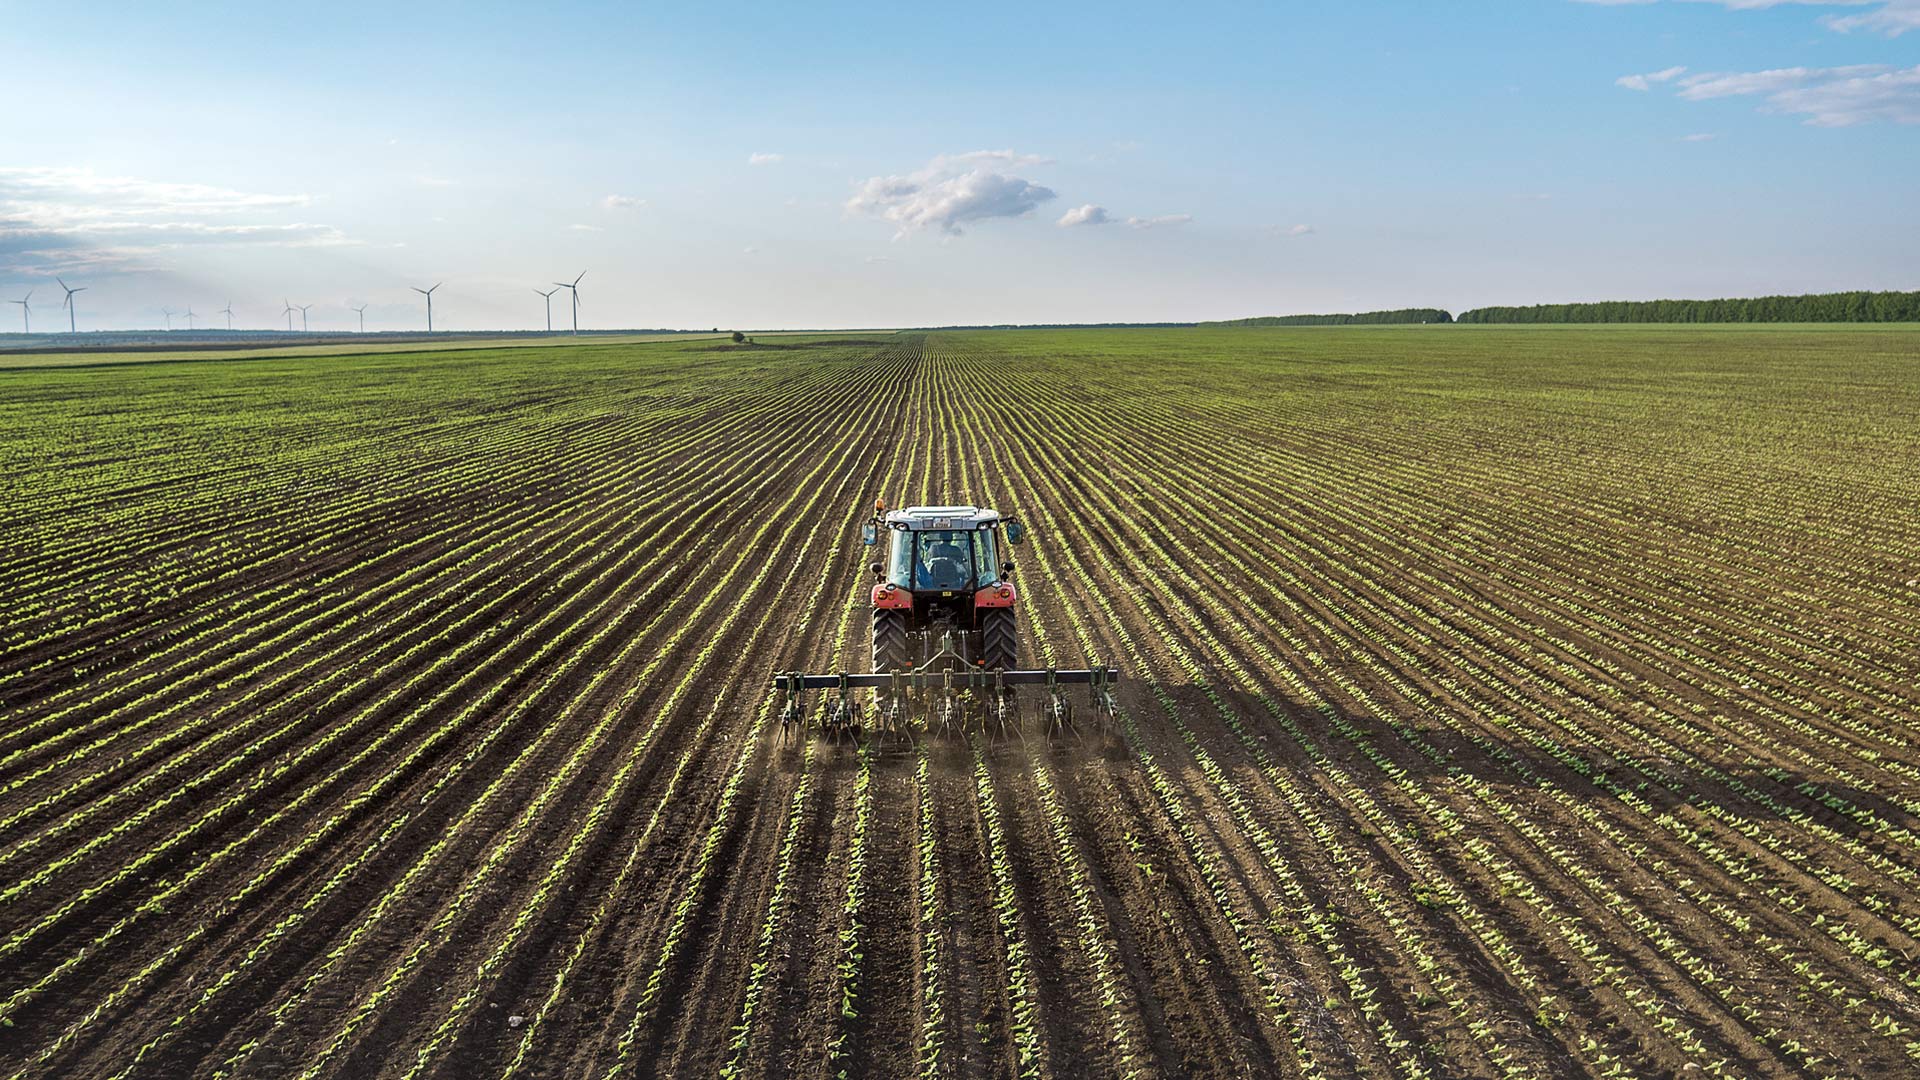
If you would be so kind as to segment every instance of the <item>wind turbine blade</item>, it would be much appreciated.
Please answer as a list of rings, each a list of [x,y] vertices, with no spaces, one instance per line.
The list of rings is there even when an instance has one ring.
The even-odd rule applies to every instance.
[[[57,276],[56,275],[56,280],[64,290],[68,288],[64,285],[64,280]]]
[[[577,285],[579,281],[583,278],[586,272],[584,269],[574,280],[574,285]]]

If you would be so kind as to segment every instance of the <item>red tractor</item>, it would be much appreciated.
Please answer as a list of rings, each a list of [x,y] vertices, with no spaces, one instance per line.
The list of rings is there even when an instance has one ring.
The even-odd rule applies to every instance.
[[[1044,687],[1049,730],[1072,729],[1072,706],[1061,687],[1087,684],[1103,725],[1114,713],[1112,689],[1120,673],[1112,668],[1021,670],[1018,665],[1017,591],[1009,579],[1014,568],[1008,549],[1023,542],[1025,527],[991,509],[968,506],[920,506],[889,512],[877,501],[873,518],[863,525],[863,543],[884,548],[883,557],[871,563],[871,671],[833,674],[775,673],[773,683],[782,705],[783,728],[789,736],[809,723],[804,700],[806,690],[836,690],[826,703],[820,723],[830,734],[852,736],[861,732],[864,707],[853,691],[874,689],[873,718],[879,730],[910,734],[913,716],[920,716],[925,729],[955,733],[977,726],[1003,733],[1018,731],[1019,687]]]
[[[888,672],[918,668],[939,657],[938,670],[973,668],[1016,669],[1018,637],[1015,619],[1017,592],[1009,580],[1015,565],[1002,559],[1002,539],[1009,546],[1020,544],[1025,530],[1019,522],[1003,520],[997,511],[969,506],[932,506],[884,512],[877,506],[875,518],[863,527],[863,542],[872,547],[886,541],[885,558],[869,567],[878,581],[872,588],[872,672]]]

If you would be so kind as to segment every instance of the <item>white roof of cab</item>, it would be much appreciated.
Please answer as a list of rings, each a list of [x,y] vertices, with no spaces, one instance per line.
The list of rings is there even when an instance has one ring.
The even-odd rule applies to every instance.
[[[917,506],[888,512],[885,519],[887,525],[916,531],[927,529],[975,529],[1000,522],[1002,516],[996,510],[965,505],[951,506]]]

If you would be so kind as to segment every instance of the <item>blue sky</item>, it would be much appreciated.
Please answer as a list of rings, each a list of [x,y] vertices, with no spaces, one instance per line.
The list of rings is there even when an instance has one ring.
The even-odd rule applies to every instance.
[[[454,5],[60,5],[0,2],[0,68],[11,93],[0,123],[0,291],[13,300],[31,288],[37,326],[59,320],[57,274],[81,285],[79,320],[96,329],[160,326],[167,307],[205,313],[232,301],[239,326],[272,326],[285,301],[311,305],[314,328],[351,329],[350,305],[367,304],[368,328],[418,328],[425,311],[408,286],[447,282],[435,299],[436,327],[491,329],[542,325],[540,289],[581,272],[583,326],[876,326],[1008,321],[1181,320],[1311,311],[1920,287],[1920,0],[1828,4],[1755,0],[1470,3],[961,5],[928,12],[896,4],[517,5],[476,12]]]

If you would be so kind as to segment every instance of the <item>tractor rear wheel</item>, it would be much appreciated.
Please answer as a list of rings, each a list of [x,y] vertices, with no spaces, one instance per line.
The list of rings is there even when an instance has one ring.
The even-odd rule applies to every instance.
[[[987,669],[1013,669],[1017,667],[1018,641],[1014,610],[1010,608],[993,608],[981,614],[982,644],[981,656]]]
[[[908,655],[907,620],[904,612],[891,609],[875,609],[872,614],[871,649],[871,671],[884,672],[909,669],[911,665]]]

